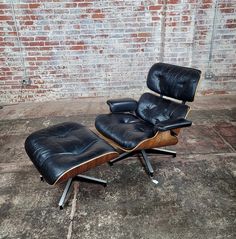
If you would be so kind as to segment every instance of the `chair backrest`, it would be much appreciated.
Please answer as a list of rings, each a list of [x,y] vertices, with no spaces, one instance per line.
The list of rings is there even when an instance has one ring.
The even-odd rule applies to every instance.
[[[147,84],[148,88],[162,95],[177,99],[179,100],[193,102],[198,83],[200,79],[201,71],[196,69],[185,67],[179,66],[163,63],[155,63],[151,68],[148,74],[147,80]]]

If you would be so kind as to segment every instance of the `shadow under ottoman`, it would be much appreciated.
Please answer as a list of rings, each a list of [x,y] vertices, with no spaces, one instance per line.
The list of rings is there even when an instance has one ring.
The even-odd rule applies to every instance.
[[[62,209],[69,195],[72,183],[75,180],[97,183],[106,186],[106,181],[79,174],[115,158],[119,155],[114,148],[90,130],[81,124],[72,122],[65,122],[35,132],[28,136],[25,142],[25,150],[44,180],[51,185],[67,181],[67,183],[59,203],[60,209]]]

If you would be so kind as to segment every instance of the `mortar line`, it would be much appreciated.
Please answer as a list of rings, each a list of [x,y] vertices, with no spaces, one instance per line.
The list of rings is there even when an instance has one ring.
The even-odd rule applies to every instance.
[[[162,13],[161,24],[161,38],[160,51],[159,56],[160,54],[160,58],[159,58],[161,62],[163,62],[165,54],[165,45],[166,29],[166,18],[167,4],[167,0],[164,0]]]
[[[15,3],[11,0],[10,2],[11,6],[13,21],[14,21],[14,25],[16,32],[17,44],[20,50],[21,62],[22,62],[24,78],[26,81],[27,76],[28,76],[26,68],[25,58],[24,53],[26,51],[24,51],[22,43],[20,37],[20,31],[17,20],[16,15],[14,4]]]
[[[215,1],[213,16],[212,29],[210,42],[210,46],[208,60],[208,64],[207,66],[208,70],[212,68],[212,61],[214,40],[216,28],[216,20],[218,20],[217,17],[218,4],[218,0]]]

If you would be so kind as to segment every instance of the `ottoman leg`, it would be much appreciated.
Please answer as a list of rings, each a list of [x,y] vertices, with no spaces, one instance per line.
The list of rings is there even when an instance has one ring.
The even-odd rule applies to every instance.
[[[80,175],[78,175],[73,179],[76,180],[84,182],[93,183],[100,184],[104,186],[107,186],[107,181],[100,179],[95,178],[93,177],[82,175],[78,174]]]
[[[62,209],[63,209],[65,204],[69,197],[72,187],[71,187],[73,180],[71,177],[69,180],[68,180],[63,193],[58,204],[61,210]]]
[[[74,177],[69,179],[66,184],[65,188],[58,204],[61,210],[62,209],[63,209],[65,204],[67,201],[70,195],[72,188],[72,184],[74,180],[82,182],[94,183],[99,184],[105,186],[103,187],[107,186],[107,181],[100,179],[95,178],[93,177],[82,175],[78,174],[80,175],[78,175]]]
[[[44,179],[42,175],[41,176],[40,174],[40,179],[43,183]]]

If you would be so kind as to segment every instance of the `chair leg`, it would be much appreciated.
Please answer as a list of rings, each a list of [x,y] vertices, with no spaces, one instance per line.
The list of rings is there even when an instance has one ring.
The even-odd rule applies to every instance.
[[[127,152],[129,153],[124,153],[117,157],[118,158],[113,159],[108,162],[111,167],[114,163],[115,163],[124,159],[126,159],[126,158],[131,156],[137,153],[138,152]]]
[[[141,150],[141,153],[143,157],[144,161],[148,174],[152,177],[153,177],[154,171],[150,162],[145,151],[143,150]]]
[[[158,154],[169,155],[173,155],[171,156],[176,157],[176,152],[171,150],[161,149],[157,148],[159,149],[148,149],[144,150],[148,153],[153,154]]]
[[[72,189],[71,185],[72,187],[73,178],[71,178],[68,180],[62,195],[58,204],[60,209],[63,209],[65,204],[67,201],[70,195]]]
[[[159,149],[145,149],[146,153],[154,154],[158,154],[171,155],[174,157],[176,157],[176,152],[171,150],[161,149],[157,148]],[[122,160],[127,158],[135,154],[137,154],[137,151],[133,151],[135,152],[130,152],[124,153],[117,157],[118,158],[113,159],[108,162],[111,167],[114,163],[115,163]]]
[[[105,186],[103,187],[107,186],[107,181],[100,179],[95,178],[93,177],[82,175],[78,175],[76,176],[75,176],[74,180],[82,181],[83,182],[94,183],[99,184]]]

